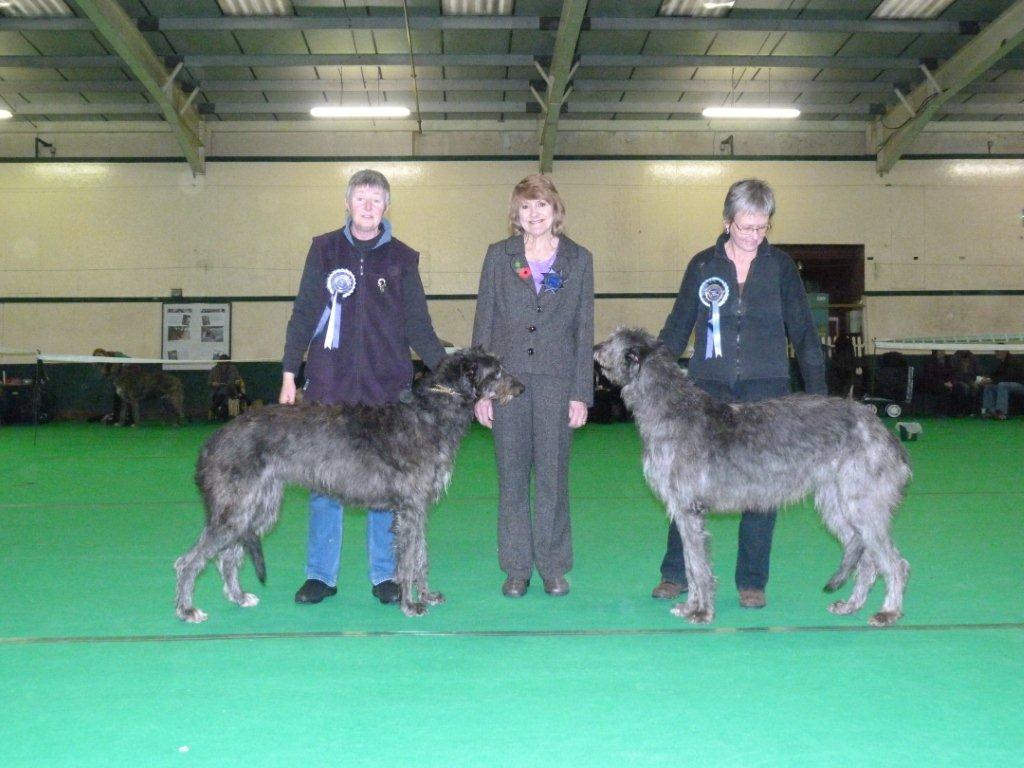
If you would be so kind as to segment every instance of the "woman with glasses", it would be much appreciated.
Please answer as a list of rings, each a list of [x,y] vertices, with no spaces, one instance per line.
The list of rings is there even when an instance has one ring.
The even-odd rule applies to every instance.
[[[806,293],[796,266],[789,255],[769,244],[767,238],[775,208],[774,193],[765,181],[748,179],[733,183],[726,196],[723,214],[724,230],[713,247],[699,253],[689,262],[673,307],[659,336],[674,355],[681,355],[695,329],[694,348],[687,373],[698,387],[726,402],[753,402],[791,393],[787,341],[793,344],[806,392],[827,395],[825,363]],[[764,608],[775,511],[760,510],[744,512],[741,517],[735,578],[741,607]],[[670,523],[667,550],[661,566],[662,579],[651,595],[658,599],[674,599],[687,589],[683,549],[677,529]]]

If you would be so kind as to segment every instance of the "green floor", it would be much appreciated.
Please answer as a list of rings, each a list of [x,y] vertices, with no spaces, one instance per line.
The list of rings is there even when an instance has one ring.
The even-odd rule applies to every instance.
[[[603,766],[1019,766],[1024,754],[1024,421],[924,420],[922,440],[910,445],[916,476],[895,528],[896,541],[913,567],[902,622],[891,630],[870,630],[865,620],[882,602],[879,587],[858,617],[833,617],[820,588],[837,564],[840,551],[807,505],[786,511],[777,524],[768,608],[758,612],[739,609],[732,584],[737,517],[723,515],[710,523],[720,590],[716,623],[692,628],[650,597],[665,539],[666,519],[639,474],[639,444],[632,425],[591,426],[576,435],[571,491],[576,559],[570,596],[554,600],[535,587],[522,601],[502,598],[495,549],[496,481],[489,433],[475,428],[464,444],[449,493],[433,513],[430,530],[432,582],[449,600],[415,620],[372,600],[365,574],[364,513],[348,515],[339,595],[317,607],[296,606],[291,598],[303,577],[305,518],[303,492],[289,491],[280,526],[264,542],[270,579],[261,587],[247,565],[242,582],[263,600],[254,610],[225,602],[215,568],[200,578],[195,602],[211,614],[203,626],[187,626],[173,617],[174,558],[194,543],[203,516],[191,476],[198,447],[213,426],[174,428],[151,423],[138,430],[62,424],[0,430],[0,766]]]

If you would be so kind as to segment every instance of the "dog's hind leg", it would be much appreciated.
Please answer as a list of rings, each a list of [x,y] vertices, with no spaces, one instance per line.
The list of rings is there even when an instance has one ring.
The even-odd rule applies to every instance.
[[[909,574],[909,565],[892,542],[889,530],[889,517],[887,509],[884,516],[871,520],[869,524],[863,527],[862,535],[865,540],[865,544],[885,581],[886,591],[882,609],[870,617],[869,624],[878,627],[890,626],[902,616],[902,605],[903,595]]]
[[[864,550],[863,544],[853,527],[849,525],[842,510],[837,488],[833,484],[821,487],[815,497],[815,502],[824,523],[830,532],[834,534],[841,544],[843,551],[841,563],[838,569],[830,578],[823,590],[827,593],[835,592],[845,583],[860,561]]]
[[[239,582],[239,571],[244,555],[242,544],[235,544],[221,551],[218,557],[218,567],[223,580],[223,590],[226,598],[242,607],[253,607],[259,603],[259,599],[256,595],[244,592]]]
[[[679,507],[670,503],[669,508],[671,517],[678,529],[683,545],[687,582],[689,588],[687,602],[676,604],[671,610],[674,615],[686,618],[692,623],[710,623],[714,617],[715,584],[708,553],[708,536],[705,525],[705,511],[694,505],[687,507]]]
[[[177,573],[176,596],[176,613],[179,618],[190,623],[199,623],[206,620],[208,614],[193,606],[194,583],[197,577],[212,557],[227,545],[230,537],[219,531],[214,531],[208,526],[203,531],[195,545],[187,552],[175,561],[175,569]]]

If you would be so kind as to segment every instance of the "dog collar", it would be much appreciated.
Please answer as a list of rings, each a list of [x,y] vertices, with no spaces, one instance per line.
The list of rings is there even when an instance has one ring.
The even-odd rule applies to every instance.
[[[463,397],[463,394],[449,387],[441,385],[433,385],[428,387],[428,391],[450,395],[456,397]]]

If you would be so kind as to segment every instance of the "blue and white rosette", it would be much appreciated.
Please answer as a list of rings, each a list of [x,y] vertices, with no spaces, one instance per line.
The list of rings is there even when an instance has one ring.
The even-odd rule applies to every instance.
[[[326,283],[327,290],[331,295],[331,302],[327,327],[324,340],[324,349],[338,349],[340,342],[342,303],[339,299],[344,299],[352,294],[356,286],[356,279],[352,271],[345,268],[334,269],[328,276]]]
[[[705,355],[705,359],[718,358],[722,357],[721,333],[720,324],[720,308],[727,300],[729,296],[729,287],[724,279],[717,277],[712,277],[707,279],[700,285],[698,293],[701,302],[712,310],[709,318]]]

